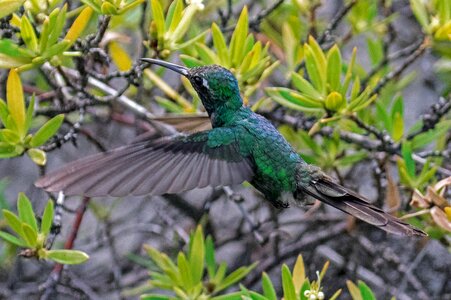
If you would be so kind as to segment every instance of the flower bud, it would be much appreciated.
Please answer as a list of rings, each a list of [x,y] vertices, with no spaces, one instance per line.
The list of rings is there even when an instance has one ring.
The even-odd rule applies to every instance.
[[[325,108],[328,110],[333,111],[337,111],[341,108],[344,103],[344,100],[341,94],[337,92],[331,92],[327,97],[325,101]]]

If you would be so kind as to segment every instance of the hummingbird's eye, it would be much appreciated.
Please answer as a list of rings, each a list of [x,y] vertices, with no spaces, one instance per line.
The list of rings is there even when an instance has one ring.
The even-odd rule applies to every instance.
[[[193,79],[195,83],[195,84],[200,85],[202,85],[203,81],[203,79],[199,76],[194,76]]]

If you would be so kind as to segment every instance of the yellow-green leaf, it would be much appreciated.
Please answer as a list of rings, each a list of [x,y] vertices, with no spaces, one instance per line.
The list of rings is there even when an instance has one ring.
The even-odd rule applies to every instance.
[[[88,23],[91,17],[93,12],[92,8],[88,6],[88,7],[84,8],[77,18],[76,19],[67,33],[64,39],[69,41],[72,45],[76,40],[84,30]]]
[[[230,58],[228,49],[223,35],[216,23],[213,23],[211,27],[212,33],[213,42],[214,46],[218,53],[218,56],[222,65],[226,67],[230,66]]]
[[[7,224],[10,226],[12,230],[16,232],[19,236],[23,236],[22,221],[18,218],[19,217],[10,211],[9,210],[3,209],[3,215],[5,219]]]
[[[353,300],[363,300],[359,289],[352,281],[348,280],[346,282],[349,292],[350,293]]]
[[[0,18],[4,18],[4,17],[9,15],[19,9],[25,1],[26,0],[2,0],[1,3]]]
[[[20,34],[23,40],[29,49],[35,52],[39,51],[38,50],[38,46],[36,34],[30,22],[27,17],[24,14],[21,19]]]
[[[118,10],[112,3],[108,2],[104,1],[101,6],[101,10],[102,14],[109,15],[116,15],[118,14]]]
[[[245,43],[248,33],[248,13],[247,6],[244,7],[241,13],[237,24],[232,36],[230,44],[230,51],[231,51],[230,55],[232,60],[232,64],[235,66],[239,65],[244,54],[244,49]]]
[[[131,59],[127,52],[121,47],[121,45],[114,41],[113,41],[109,43],[109,48],[111,57],[113,61],[117,67],[120,71],[127,71],[131,69],[132,65],[133,64]]]
[[[296,261],[293,271],[293,281],[296,293],[297,292],[299,292],[302,286],[305,279],[305,268],[303,260],[302,255],[299,255]]]
[[[293,72],[292,75],[292,82],[295,87],[301,92],[312,98],[317,99],[322,101],[323,97],[320,92],[319,92],[306,80],[300,75],[297,73]]]
[[[191,270],[192,278],[195,284],[201,280],[203,275],[205,256],[205,249],[203,232],[201,226],[198,226],[193,236],[192,241],[190,252],[189,262]]]
[[[153,22],[154,20],[157,30],[157,36],[159,40],[163,38],[164,32],[165,23],[163,10],[159,0],[151,0],[151,7],[153,18]]]
[[[34,148],[27,150],[28,157],[29,156],[32,161],[38,165],[42,166],[46,164],[46,153],[42,150]]]
[[[75,250],[48,250],[46,255],[48,259],[52,260],[58,263],[65,264],[78,264],[86,262],[89,258],[89,256],[85,253],[81,251]]]
[[[37,231],[36,231],[29,225],[25,223],[22,223],[22,228],[24,235],[26,243],[27,241],[28,246],[32,248],[36,247],[37,243]]]
[[[24,99],[22,86],[20,78],[16,71],[13,69],[11,69],[7,81],[7,98],[8,110],[14,122],[17,127],[18,133],[20,137],[24,137],[26,133],[25,130],[25,123],[26,119]]]
[[[332,91],[337,91],[339,90],[340,82],[341,68],[342,70],[341,60],[341,56],[340,51],[337,45],[334,45],[329,51],[327,57],[327,81],[331,87]]]

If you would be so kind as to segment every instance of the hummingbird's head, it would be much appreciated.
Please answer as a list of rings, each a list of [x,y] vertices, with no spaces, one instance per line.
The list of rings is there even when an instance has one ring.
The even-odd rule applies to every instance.
[[[209,115],[210,115],[220,108],[223,108],[235,110],[241,107],[243,103],[241,98],[237,81],[235,77],[229,70],[217,65],[213,65],[190,68],[185,67],[159,60],[153,59],[145,58],[140,60],[165,67],[187,77],[201,99],[203,104]]]

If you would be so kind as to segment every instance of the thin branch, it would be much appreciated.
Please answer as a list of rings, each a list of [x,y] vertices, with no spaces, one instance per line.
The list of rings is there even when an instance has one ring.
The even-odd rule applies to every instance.
[[[317,40],[319,44],[321,44],[330,39],[331,33],[338,25],[341,21],[349,12],[352,8],[357,2],[357,0],[352,0],[347,4],[339,11],[328,25],[324,32],[321,35]]]

